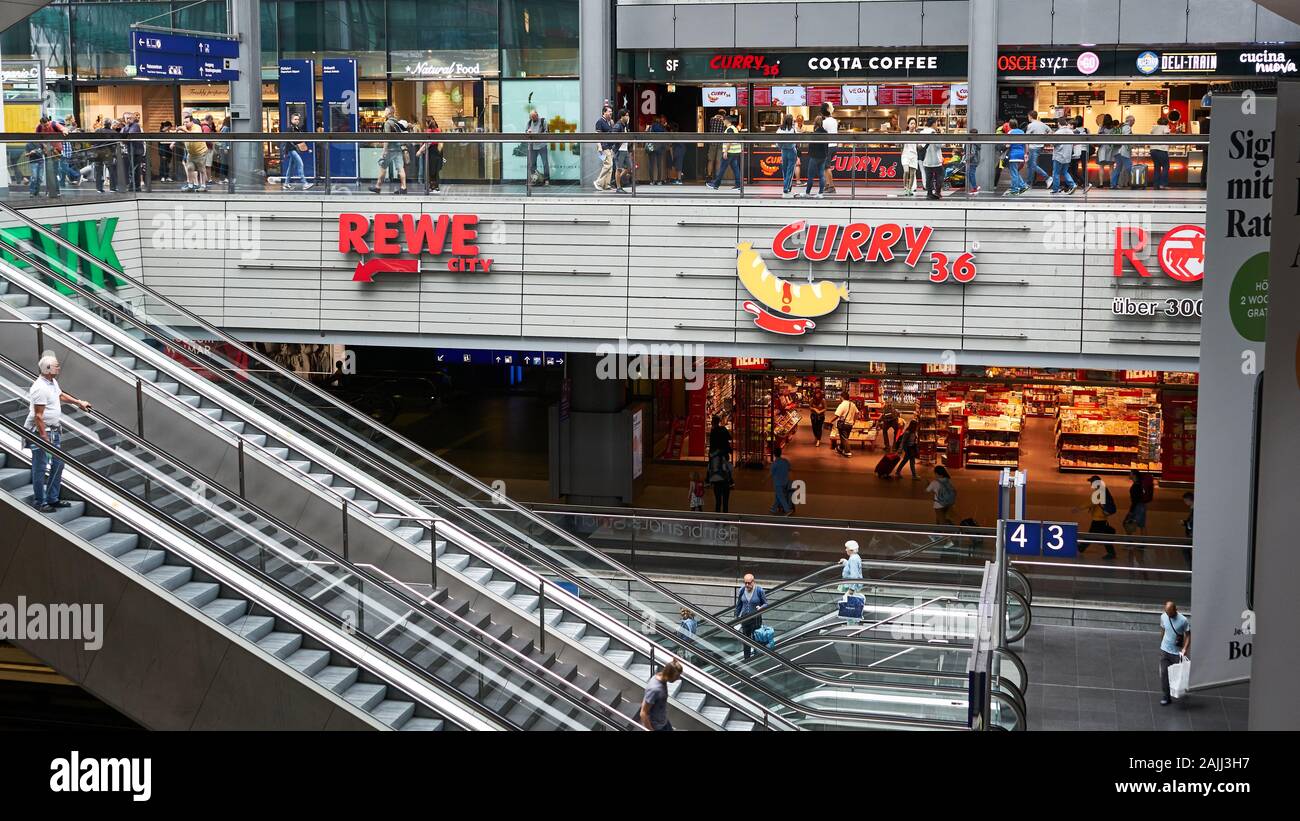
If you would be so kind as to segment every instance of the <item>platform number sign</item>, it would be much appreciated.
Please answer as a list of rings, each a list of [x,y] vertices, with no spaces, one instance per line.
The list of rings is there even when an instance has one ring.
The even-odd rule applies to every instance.
[[[1009,555],[1056,557],[1077,557],[1078,525],[1074,523],[1009,520],[1005,523],[1004,536],[1006,551]]]
[[[1039,522],[1011,520],[1006,522],[1005,529],[1005,543],[1007,553],[1013,555],[1041,556],[1041,527]]]

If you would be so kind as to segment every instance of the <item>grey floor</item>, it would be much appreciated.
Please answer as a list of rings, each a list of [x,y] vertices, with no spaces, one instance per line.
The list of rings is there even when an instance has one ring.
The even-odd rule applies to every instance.
[[[1191,730],[1246,731],[1249,690],[1245,683],[1192,694],[1168,706],[1161,706],[1157,629],[1145,632],[1095,628],[1035,625],[1018,648],[1030,682],[1026,698],[1029,730]]]

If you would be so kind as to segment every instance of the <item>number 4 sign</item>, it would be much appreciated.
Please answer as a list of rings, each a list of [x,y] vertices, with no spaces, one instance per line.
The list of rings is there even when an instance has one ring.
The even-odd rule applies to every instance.
[[[1004,537],[1006,552],[1010,555],[1060,557],[1077,557],[1078,524],[1072,523],[1008,520],[1005,524]]]

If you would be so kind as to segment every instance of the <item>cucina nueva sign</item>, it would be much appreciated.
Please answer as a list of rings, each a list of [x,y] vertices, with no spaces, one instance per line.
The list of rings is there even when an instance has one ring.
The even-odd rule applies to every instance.
[[[352,281],[373,282],[375,274],[382,272],[418,273],[420,269],[420,255],[425,254],[436,257],[451,253],[445,268],[456,272],[491,271],[492,260],[481,257],[477,242],[479,216],[470,214],[415,215],[409,214],[381,213],[370,216],[354,213],[341,213],[338,222],[338,252],[374,256],[357,262]]]

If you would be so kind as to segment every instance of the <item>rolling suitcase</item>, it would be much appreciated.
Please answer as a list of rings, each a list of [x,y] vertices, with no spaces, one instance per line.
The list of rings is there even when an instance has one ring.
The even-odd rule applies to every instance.
[[[886,453],[876,465],[875,472],[880,478],[888,478],[901,459],[899,453]]]

